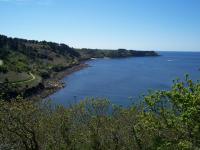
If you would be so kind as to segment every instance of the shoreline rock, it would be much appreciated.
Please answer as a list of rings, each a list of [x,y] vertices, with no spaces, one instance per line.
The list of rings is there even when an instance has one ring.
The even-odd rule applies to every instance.
[[[44,80],[43,82],[44,88],[41,90],[40,88],[38,92],[33,95],[29,97],[27,97],[27,99],[32,100],[38,100],[36,101],[43,99],[48,98],[48,95],[49,96],[61,89],[65,87],[66,86],[64,82],[62,81],[61,80],[69,75],[70,75],[75,72],[85,68],[89,66],[85,61],[77,65],[73,66],[72,67],[67,69],[60,72],[59,72],[49,79]]]

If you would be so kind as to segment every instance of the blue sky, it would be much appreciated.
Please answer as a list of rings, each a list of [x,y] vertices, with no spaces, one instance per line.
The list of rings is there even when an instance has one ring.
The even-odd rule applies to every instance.
[[[72,47],[87,48],[105,48],[112,49],[121,48],[134,49],[151,50],[149,49],[158,50],[193,51],[200,51],[200,0],[0,0],[0,33],[9,36],[31,39],[52,41],[65,43]]]

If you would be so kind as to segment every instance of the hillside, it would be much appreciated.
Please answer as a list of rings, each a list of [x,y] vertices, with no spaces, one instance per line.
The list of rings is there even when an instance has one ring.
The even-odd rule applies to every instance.
[[[0,34],[0,80],[1,88],[9,87],[9,91],[13,91],[10,89],[14,89],[15,93],[23,93],[29,89],[37,87],[43,88],[45,87],[44,82],[48,79],[54,79],[58,73],[78,65],[84,60],[87,60],[95,57],[96,58],[110,57],[111,58],[129,57],[136,56],[158,56],[154,51],[138,51],[121,49],[115,50],[86,49],[77,49],[67,46],[69,45],[51,42],[43,41],[30,40],[15,38],[11,38]],[[53,85],[58,85],[54,81]],[[60,87],[63,85],[59,85],[56,87]]]

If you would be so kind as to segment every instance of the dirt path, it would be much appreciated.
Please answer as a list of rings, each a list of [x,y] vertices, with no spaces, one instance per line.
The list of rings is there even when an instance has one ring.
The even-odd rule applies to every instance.
[[[30,72],[28,73],[31,75],[31,79],[18,81],[12,82],[10,83],[13,84],[26,83],[30,82],[36,79],[36,77]]]

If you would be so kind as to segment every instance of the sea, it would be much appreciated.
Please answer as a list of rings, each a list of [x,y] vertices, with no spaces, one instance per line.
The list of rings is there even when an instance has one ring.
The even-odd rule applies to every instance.
[[[83,100],[88,99],[96,98],[101,99],[108,99],[113,104],[124,106],[128,106],[135,103],[139,103],[143,100],[144,96],[153,91],[160,90],[169,90],[172,86],[174,80],[184,80],[186,74],[189,74],[190,78],[195,81],[200,79],[200,52],[157,52],[161,56],[153,57],[134,57],[114,59],[106,58],[93,59],[86,62],[89,66],[79,71],[75,72],[70,75],[66,76],[63,80],[65,84],[65,88],[61,89],[52,95],[47,98],[51,99],[52,103],[58,105],[70,106]]]

